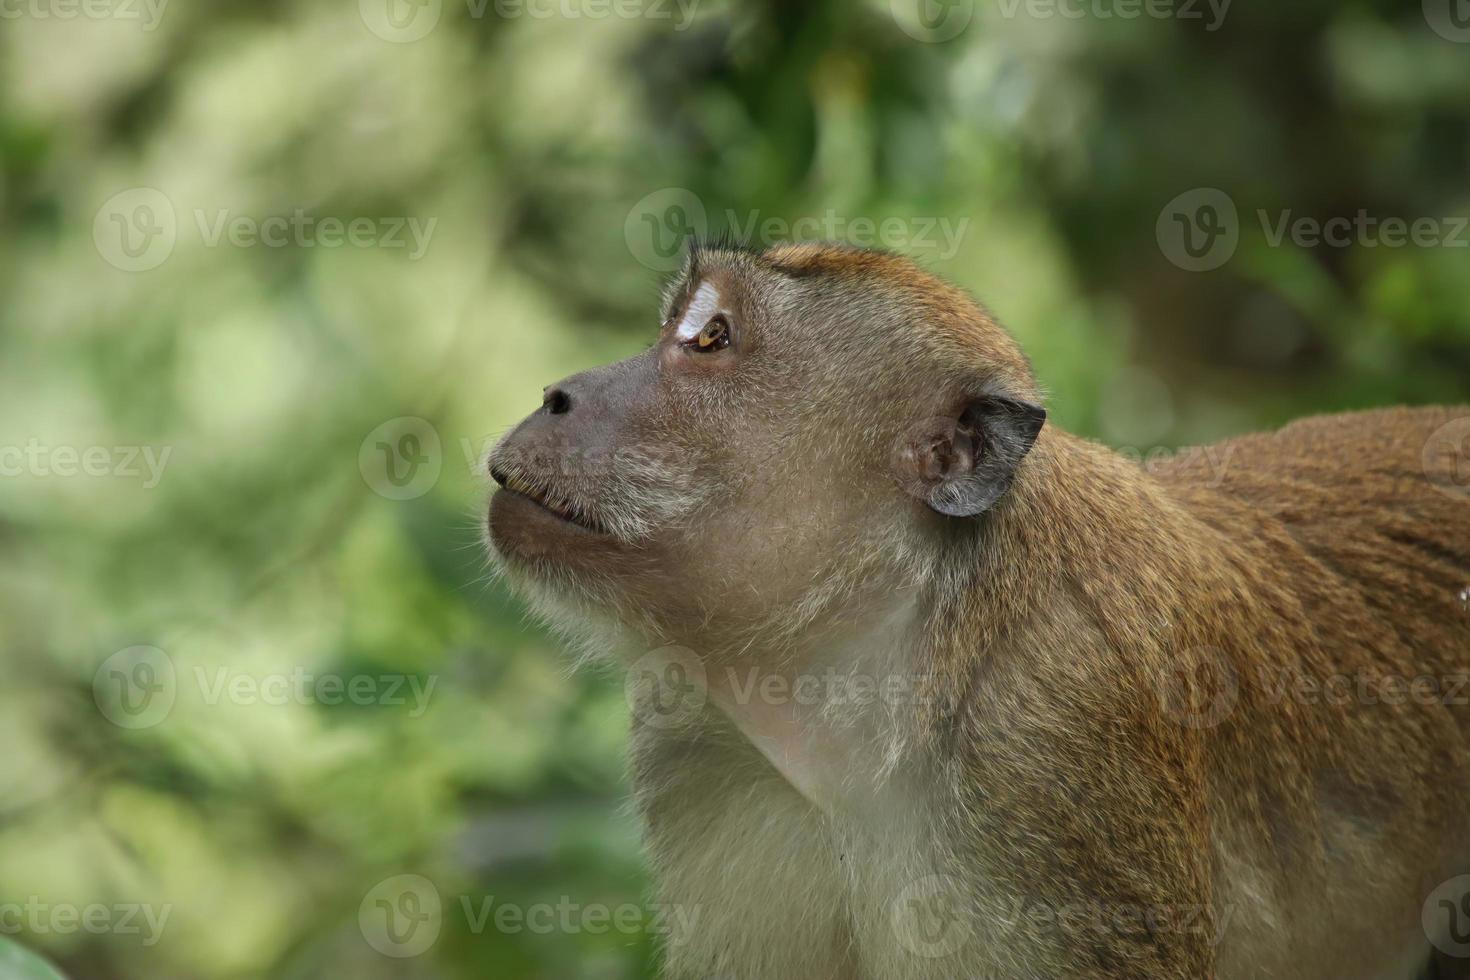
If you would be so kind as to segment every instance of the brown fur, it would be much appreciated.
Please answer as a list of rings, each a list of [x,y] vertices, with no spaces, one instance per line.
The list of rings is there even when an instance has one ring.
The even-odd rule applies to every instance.
[[[1006,878],[1016,892],[1153,905],[1234,903],[1239,935],[1226,934],[1217,954],[1230,976],[1356,976],[1383,954],[1385,905],[1405,937],[1417,933],[1420,904],[1437,882],[1470,869],[1470,781],[1466,707],[1347,703],[1292,693],[1333,676],[1455,679],[1470,670],[1470,614],[1458,596],[1470,583],[1470,503],[1431,488],[1420,458],[1434,430],[1470,409],[1393,410],[1305,420],[1272,435],[1248,436],[1215,448],[1224,479],[1196,453],[1148,475],[1100,448],[1053,430],[1037,446],[992,533],[993,562],[949,616],[968,628],[934,636],[946,685],[968,690],[957,708],[963,735],[954,742],[967,777],[966,828],[975,855],[1029,853],[1040,860],[1010,863]],[[1086,975],[1205,976],[1217,953],[1189,936],[1156,935],[1145,942],[1100,944],[1068,966]],[[1229,676],[1236,693],[1216,724],[1180,725],[1159,709],[1182,665],[1214,694],[1219,676]],[[936,737],[952,726],[935,717]]]

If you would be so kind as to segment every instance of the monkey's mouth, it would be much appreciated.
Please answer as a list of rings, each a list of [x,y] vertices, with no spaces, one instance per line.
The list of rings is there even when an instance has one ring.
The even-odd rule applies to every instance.
[[[503,492],[526,501],[563,522],[598,535],[605,535],[609,533],[605,526],[583,507],[565,497],[555,494],[548,489],[540,487],[514,473],[493,467],[490,474],[493,480],[501,487]]]

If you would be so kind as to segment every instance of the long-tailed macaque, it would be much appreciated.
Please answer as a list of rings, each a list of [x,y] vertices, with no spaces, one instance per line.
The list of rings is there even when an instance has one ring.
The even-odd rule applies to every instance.
[[[632,666],[632,769],[659,899],[697,925],[667,938],[666,974],[678,980],[918,980],[922,978],[1415,978],[1469,949],[1470,840],[1470,407],[1385,410],[1309,419],[1146,466],[1047,424],[1039,385],[1017,344],[969,296],[891,254],[803,243],[757,252],[722,246],[697,247],[667,295],[660,340],[643,354],[563,380],[492,452],[488,538],[507,579],[556,627]]]

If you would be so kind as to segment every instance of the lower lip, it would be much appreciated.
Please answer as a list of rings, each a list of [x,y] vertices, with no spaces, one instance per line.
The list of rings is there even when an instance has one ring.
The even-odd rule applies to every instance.
[[[522,507],[533,513],[552,519],[560,526],[589,536],[606,537],[606,535],[568,519],[528,495],[506,488],[501,488],[493,495],[491,503],[492,509],[503,500],[516,506]]]

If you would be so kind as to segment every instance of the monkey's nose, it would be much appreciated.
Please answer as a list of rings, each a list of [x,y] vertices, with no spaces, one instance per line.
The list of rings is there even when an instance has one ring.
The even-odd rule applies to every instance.
[[[571,396],[560,386],[551,386],[543,390],[543,407],[547,409],[550,414],[556,415],[565,414],[570,411],[572,404]]]

